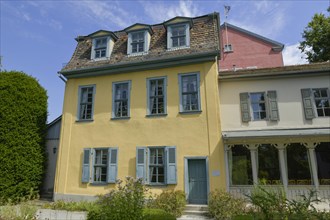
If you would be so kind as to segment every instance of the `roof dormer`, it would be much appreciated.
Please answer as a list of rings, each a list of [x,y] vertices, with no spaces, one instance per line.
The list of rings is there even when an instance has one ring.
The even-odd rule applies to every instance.
[[[191,18],[178,16],[165,22],[164,23],[165,26],[167,30],[167,49],[170,50],[189,48],[190,46],[190,28],[192,27],[193,23]]]
[[[103,30],[99,30],[99,31],[93,33],[87,36],[92,39],[92,41],[91,60],[101,60],[110,59],[110,57],[114,44],[114,42],[118,39],[116,35],[112,32]]]
[[[153,33],[151,26],[149,25],[137,23],[125,29],[125,31],[128,35],[127,46],[127,54],[131,56],[133,56],[147,54],[149,49],[151,36]]]

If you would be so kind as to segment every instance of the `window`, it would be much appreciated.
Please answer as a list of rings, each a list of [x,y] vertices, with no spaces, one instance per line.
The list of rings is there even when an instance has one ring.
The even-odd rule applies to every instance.
[[[286,156],[288,175],[288,184],[291,185],[311,185],[311,178],[310,167],[309,163],[307,150],[305,146],[301,144],[297,143],[292,143],[286,147]]]
[[[250,150],[245,147],[242,145],[235,145],[230,149],[229,154],[229,159],[230,177],[231,185],[252,185],[253,183],[252,168],[251,161],[251,157]]]
[[[125,118],[129,117],[130,113],[129,111],[130,105],[130,81],[125,81],[127,82],[119,82],[113,83],[113,100],[112,107],[113,105],[112,114],[112,118]]]
[[[318,171],[317,171],[320,185],[330,185],[330,142],[322,142],[315,148],[315,152],[317,161],[317,167]]]
[[[269,144],[261,144],[258,148],[258,175],[259,183],[263,183],[273,185],[281,184],[280,175],[280,169],[279,164],[278,151],[276,148]]]
[[[91,59],[97,60],[104,59],[110,57],[110,53],[111,47],[110,49],[111,42],[110,37],[98,37],[100,38],[95,38],[92,40],[92,44]]]
[[[180,112],[194,112],[199,111],[201,110],[200,105],[200,95],[199,86],[200,82],[199,77],[199,73],[194,73],[192,74],[180,74],[179,77],[179,82],[180,102]]]
[[[157,78],[147,79],[147,85],[148,97],[147,106],[148,104],[147,113],[149,115],[153,115],[166,114],[166,78],[164,77],[160,77],[162,78]]]
[[[117,176],[117,166],[118,148],[85,148],[84,151],[83,157],[82,180],[83,183],[93,183],[97,184],[110,183],[115,183]],[[89,174],[92,173],[92,175]]]
[[[232,49],[232,45],[230,44],[225,44],[224,47],[224,52],[232,52],[233,50]]]
[[[79,95],[78,114],[78,120],[92,120],[93,118],[93,106],[95,89],[95,85],[90,85],[92,86],[80,86],[79,89]]]
[[[279,116],[277,102],[277,96],[276,91],[268,91],[267,93],[263,92],[244,93],[240,93],[240,103],[242,120],[243,122],[247,122],[253,120],[255,121],[260,120],[270,120],[275,121],[279,120]]]
[[[164,147],[158,146],[160,147],[137,147],[136,172],[137,178],[142,178],[143,181],[148,184],[154,185],[173,184],[177,184],[176,161],[176,147],[169,147],[171,146]]]
[[[127,54],[130,55],[140,55],[148,52],[150,40],[150,35],[149,31],[145,30],[146,31],[137,31],[128,33],[128,39],[127,44],[128,42],[127,49]]]
[[[132,33],[132,44],[131,42],[132,48],[132,53],[141,52],[145,51],[144,50],[144,32],[139,32],[135,33]]]
[[[305,117],[307,119],[312,119],[316,117],[326,117],[330,116],[330,93],[328,88],[317,88],[313,89],[301,89],[303,102]]]
[[[179,25],[173,25],[168,27],[168,33],[167,31],[168,36],[168,40],[167,38],[168,44],[168,48],[172,48],[189,47],[190,43],[190,41],[189,24],[181,24]]]

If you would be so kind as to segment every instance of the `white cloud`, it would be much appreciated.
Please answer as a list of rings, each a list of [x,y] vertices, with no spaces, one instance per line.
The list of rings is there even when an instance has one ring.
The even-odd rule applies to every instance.
[[[289,45],[285,46],[283,53],[283,55],[284,65],[289,66],[287,65],[292,65],[307,64],[306,55],[301,53],[300,49],[298,48],[299,44],[300,43],[295,43],[297,44]]]
[[[163,2],[158,2],[140,1],[141,5],[142,5],[147,16],[149,16],[152,20],[153,23],[162,22],[177,16],[191,17],[195,17],[202,14],[198,7],[197,3],[192,1],[188,1],[180,0],[178,5],[178,2],[173,2],[169,1]]]

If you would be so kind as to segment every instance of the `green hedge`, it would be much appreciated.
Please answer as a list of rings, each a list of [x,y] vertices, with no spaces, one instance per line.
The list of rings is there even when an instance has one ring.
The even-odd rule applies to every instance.
[[[23,72],[9,71],[0,72],[0,167],[0,204],[10,201],[15,203],[25,199],[30,199],[38,195],[38,188],[41,182],[45,157],[44,153],[45,133],[47,114],[47,95],[45,89],[41,87],[37,80]]]

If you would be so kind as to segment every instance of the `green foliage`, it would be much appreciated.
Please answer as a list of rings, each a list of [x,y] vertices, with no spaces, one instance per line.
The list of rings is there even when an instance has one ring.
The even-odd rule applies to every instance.
[[[35,198],[38,194],[38,188],[42,179],[44,162],[45,158],[44,151],[44,142],[47,114],[47,98],[46,91],[39,84],[36,79],[21,72],[9,71],[0,72],[0,162],[1,166],[0,173],[0,205],[8,202],[15,203],[25,199],[30,199]]]
[[[43,208],[48,209],[58,210],[75,211],[87,211],[87,212],[95,209],[96,207],[96,206],[95,202],[82,201],[78,202],[66,202],[62,200],[58,200],[58,201],[51,203],[45,204],[43,207]]]
[[[135,179],[131,177],[126,177],[125,185],[121,180],[117,181],[117,190],[112,190],[107,194],[99,196],[97,203],[97,207],[93,210],[88,213],[88,219],[92,219],[95,220],[99,219],[118,220],[126,219],[127,220],[143,220],[143,210],[145,198],[145,194],[146,190],[142,183],[142,179]]]
[[[161,209],[150,209],[148,208],[143,210],[143,219],[146,220],[174,220],[176,219],[172,214],[168,213],[165,211]]]
[[[265,219],[283,219],[286,217],[288,209],[287,210],[286,196],[283,189],[281,188],[266,188],[265,186],[258,185],[251,193],[251,195],[246,195],[251,201],[254,206],[262,213]]]
[[[37,206],[28,204],[26,203],[21,203],[23,204],[12,206],[13,205],[0,206],[0,220],[32,220],[36,219],[35,216],[35,214],[37,210]]]
[[[168,213],[170,213],[174,216],[178,217],[181,216],[184,210],[186,203],[186,197],[184,192],[180,190],[175,191],[173,190],[167,190],[158,195],[155,195],[154,198],[150,200],[147,206],[153,208],[157,209],[161,209]]]
[[[230,219],[234,216],[243,214],[245,209],[245,204],[244,200],[236,198],[235,198],[229,193],[223,190],[215,190],[209,194],[209,204],[208,202],[209,211],[210,215],[214,218],[218,220],[219,219]]]
[[[317,12],[304,30],[302,34],[304,41],[300,42],[299,49],[307,55],[307,59],[311,62],[319,62],[326,61],[330,60],[330,46],[329,42],[330,36],[330,16],[326,17],[323,13],[318,14]],[[330,6],[327,11],[330,12]]]

